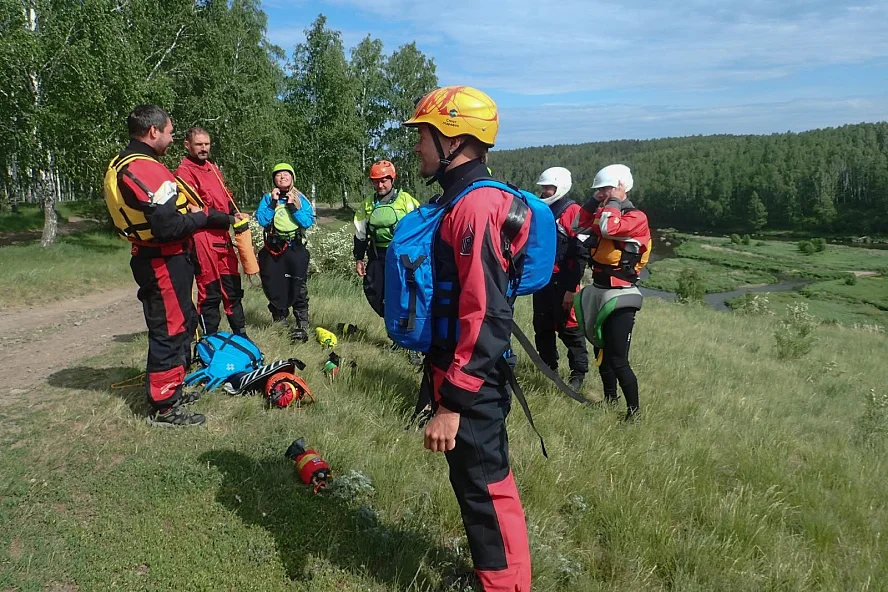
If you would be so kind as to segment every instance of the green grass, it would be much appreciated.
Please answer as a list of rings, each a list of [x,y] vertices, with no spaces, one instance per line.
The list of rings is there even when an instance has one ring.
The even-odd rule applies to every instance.
[[[0,214],[0,233],[13,232],[22,232],[42,229],[44,224],[44,212],[37,205],[27,204],[23,204],[18,207],[18,212],[5,211]],[[60,209],[59,214],[60,222],[65,222],[68,216]]]
[[[272,328],[261,291],[250,287],[246,299],[249,329],[270,360],[294,355],[308,363],[304,374],[319,402],[304,409],[266,410],[260,397],[205,396],[196,409],[208,415],[207,427],[175,432],[148,428],[141,388],[110,390],[108,385],[137,373],[144,363],[145,337],[115,345],[110,354],[58,371],[19,404],[0,404],[0,408],[0,589],[157,590],[442,590],[444,578],[468,565],[463,530],[442,457],[422,450],[421,433],[403,430],[420,379],[404,356],[388,352],[381,321],[371,313],[358,287],[345,281],[315,277],[310,286],[313,323],[356,322],[366,330],[362,339],[340,343],[336,352],[359,365],[332,384],[320,372],[327,352],[315,343],[291,346],[281,330]],[[888,349],[884,335],[832,327],[817,328],[818,348],[797,363],[776,361],[772,318],[753,318],[647,300],[634,332],[633,364],[639,376],[645,418],[639,425],[623,425],[616,410],[585,409],[554,391],[522,358],[518,370],[551,457],[547,459],[517,406],[509,419],[512,462],[531,532],[535,590],[862,590],[888,580],[888,560],[883,541],[888,524],[885,443],[867,438],[860,424],[866,394],[888,383]],[[323,454],[339,476],[356,470],[371,478],[376,493],[352,499],[312,494],[300,483],[282,452],[299,436]],[[521,325],[531,328],[529,301],[523,297],[518,304]],[[590,376],[589,391],[597,395],[598,381]]]
[[[645,287],[655,289],[676,292],[678,288],[680,275],[686,269],[691,269],[697,271],[703,279],[703,286],[705,293],[727,292],[744,286],[777,283],[777,279],[773,274],[754,270],[731,268],[699,260],[682,258],[669,258],[652,263],[648,267],[650,276],[642,282]]]
[[[828,300],[844,302],[869,304],[884,311],[888,311],[888,277],[882,276],[875,277],[858,277],[854,285],[848,285],[845,280],[834,280],[812,284],[803,288],[802,293],[813,299]]]
[[[48,248],[41,247],[39,243],[9,246],[0,248],[0,308],[21,306],[39,301],[53,301],[119,285],[123,282],[133,282],[129,264],[129,244],[106,230],[77,233],[59,237],[54,245]]]
[[[852,271],[879,271],[888,269],[888,250],[868,249],[828,244],[824,252],[806,255],[798,251],[795,242],[765,241],[763,246],[735,244],[726,239],[677,234],[678,239],[684,241],[674,250],[679,257],[699,260],[736,269],[750,270],[803,278],[820,279],[833,279],[841,277]]]
[[[848,327],[862,326],[871,327],[880,327],[883,331],[888,330],[888,313],[876,307],[869,304],[838,299],[823,299],[815,297],[806,297],[803,293],[785,292],[777,293],[760,293],[756,295],[760,298],[768,298],[768,309],[775,314],[783,314],[787,305],[803,302],[808,303],[809,313],[824,323],[842,325]],[[742,301],[742,297],[729,300],[725,303],[730,307]]]
[[[27,203],[18,205],[18,212],[14,213],[9,210],[3,210],[0,214],[0,233],[42,230],[44,223],[44,211],[36,204]],[[56,207],[59,217],[59,222],[65,224],[72,216],[102,220],[108,215],[103,199],[84,199],[84,200],[68,201],[57,203]]]

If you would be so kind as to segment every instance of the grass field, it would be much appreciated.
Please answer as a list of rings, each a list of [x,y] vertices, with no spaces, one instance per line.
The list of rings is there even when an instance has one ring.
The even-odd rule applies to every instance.
[[[469,565],[465,540],[443,457],[422,451],[421,433],[404,430],[420,378],[402,355],[389,352],[382,327],[354,283],[316,276],[310,287],[312,323],[332,328],[337,322],[356,322],[366,330],[361,338],[341,343],[335,351],[358,366],[330,384],[320,370],[328,352],[315,343],[290,346],[282,330],[271,327],[261,291],[250,287],[246,300],[249,330],[269,359],[297,356],[308,364],[304,374],[319,402],[304,409],[268,410],[260,398],[208,394],[195,407],[209,417],[206,427],[173,432],[147,427],[142,388],[109,389],[109,385],[138,373],[144,364],[145,334],[115,345],[108,355],[58,370],[22,404],[0,404],[0,590],[272,590],[339,591],[464,590],[450,580]],[[522,356],[518,371],[551,457],[547,461],[519,409],[509,417],[512,461],[531,532],[535,590],[700,590],[877,590],[888,580],[886,450],[888,411],[866,404],[869,393],[888,397],[888,345],[883,335],[828,326],[817,328],[818,347],[796,363],[776,360],[773,318],[726,314],[649,299],[638,318],[632,353],[645,413],[642,423],[626,426],[615,409],[585,409],[554,391]],[[283,451],[295,437],[303,437],[327,459],[345,487],[315,497],[298,480]],[[520,323],[530,329],[529,301],[523,297],[518,306]],[[598,396],[598,381],[589,377],[589,393]],[[353,470],[368,478],[373,489],[367,488]]]
[[[727,239],[681,234],[676,235],[683,242],[674,249],[679,257],[699,260],[727,267],[811,279],[836,279],[854,271],[868,271],[881,272],[888,269],[888,250],[868,249],[828,244],[825,251],[808,255],[799,252],[795,242],[765,241],[754,242],[750,245],[734,244]]]
[[[129,266],[129,244],[108,231],[99,230],[72,234],[59,237],[54,245],[48,248],[41,247],[39,242],[0,248],[0,308],[21,306],[39,301],[53,301],[119,285],[127,281],[134,284]]]
[[[44,225],[44,211],[36,204],[20,204],[16,213],[10,211],[0,212],[0,233],[29,231],[42,229]],[[59,222],[63,223],[73,216],[89,216],[96,211],[96,202],[85,201],[65,202],[58,203],[56,207],[59,217]]]
[[[700,260],[684,258],[670,258],[651,263],[648,267],[650,275],[640,283],[647,288],[677,292],[679,285],[679,279],[682,273],[688,269],[696,271],[703,280],[703,288],[706,293],[727,292],[744,286],[777,283],[777,277],[770,273],[755,270],[730,268]]]
[[[884,276],[858,278],[854,284],[850,285],[844,280],[836,280],[811,284],[803,289],[802,293],[810,298],[850,303],[863,303],[871,305],[883,311],[888,311],[888,277]]]

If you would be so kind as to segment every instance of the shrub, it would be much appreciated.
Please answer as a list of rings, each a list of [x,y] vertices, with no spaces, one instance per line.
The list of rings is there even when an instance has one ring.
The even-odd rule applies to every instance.
[[[354,271],[353,244],[353,227],[348,223],[336,230],[316,226],[307,231],[308,249],[311,256],[309,274],[325,273],[330,274],[358,282],[360,279]]]
[[[742,244],[747,246],[751,244],[751,238],[749,234],[745,234],[742,238]]]
[[[741,239],[739,235],[735,233],[730,235],[730,242],[733,244],[741,244]]]
[[[814,244],[809,240],[805,240],[797,243],[798,250],[804,254],[809,255],[813,255],[817,250]]]
[[[774,315],[774,313],[770,308],[769,300],[766,294],[756,294],[748,292],[732,303],[731,306],[732,311],[741,314],[761,316],[762,315]]]
[[[884,440],[888,434],[888,391],[885,391],[877,393],[874,387],[865,396],[864,412],[858,419],[857,426],[859,438],[866,444],[873,444],[880,440]]]
[[[822,252],[826,250],[827,242],[825,238],[819,237],[818,238],[814,238],[810,241],[814,248],[816,252]]]
[[[775,333],[778,357],[782,359],[797,359],[810,352],[816,340],[812,335],[818,323],[815,317],[808,313],[808,306],[806,302],[787,305],[786,316],[782,319]]]
[[[679,277],[678,282],[677,294],[680,302],[685,303],[702,302],[705,291],[703,285],[703,279],[700,273],[696,270],[687,266],[682,271]]]
[[[759,247],[766,246],[766,242],[762,241],[759,241],[755,243],[755,246]]]
[[[847,275],[845,280],[845,284],[851,286],[856,285],[858,279],[856,274],[852,273],[851,273]]]

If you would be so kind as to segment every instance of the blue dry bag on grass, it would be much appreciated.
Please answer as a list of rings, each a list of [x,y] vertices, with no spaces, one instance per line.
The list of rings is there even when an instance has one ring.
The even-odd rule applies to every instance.
[[[469,186],[446,204],[424,204],[401,219],[386,253],[385,324],[390,337],[399,345],[411,351],[428,352],[432,344],[435,292],[447,293],[449,287],[436,285],[434,266],[434,245],[436,235],[444,216],[468,193],[479,188],[492,187],[515,196],[501,234],[503,255],[509,260],[510,283],[507,295],[510,299],[537,292],[548,284],[552,276],[557,242],[555,221],[549,206],[535,195],[498,181],[490,180],[479,180]],[[511,258],[511,242],[523,226],[528,215],[531,216],[530,229],[521,269],[516,269]],[[458,294],[448,294],[445,298],[458,298]],[[451,302],[439,302],[447,306]]]
[[[195,356],[203,366],[203,368],[186,376],[183,384],[190,386],[205,381],[205,390],[210,391],[219,386],[231,377],[238,374],[255,370],[263,365],[264,356],[256,345],[246,337],[225,332],[219,332],[214,334],[204,336],[195,346]]]

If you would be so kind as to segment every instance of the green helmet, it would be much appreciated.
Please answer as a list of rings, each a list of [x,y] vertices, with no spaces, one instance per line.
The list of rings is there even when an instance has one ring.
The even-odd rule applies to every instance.
[[[283,162],[275,165],[272,172],[273,179],[278,172],[285,171],[289,172],[291,175],[291,179],[295,181],[295,172],[292,166],[289,163]]]

